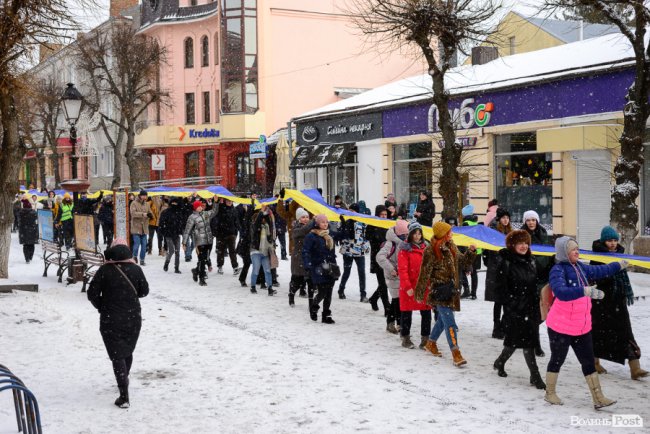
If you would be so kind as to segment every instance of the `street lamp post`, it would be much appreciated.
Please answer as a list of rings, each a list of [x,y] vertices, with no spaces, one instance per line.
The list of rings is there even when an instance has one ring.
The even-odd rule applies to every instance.
[[[68,83],[62,97],[62,101],[65,117],[70,126],[70,138],[69,138],[72,149],[71,164],[71,172],[73,184],[78,181],[77,176],[77,166],[78,158],[76,150],[77,138],[77,134],[75,125],[80,115],[83,97],[76,88],[73,83]],[[70,188],[73,192],[73,203],[76,210],[78,199],[78,194],[79,188]]]

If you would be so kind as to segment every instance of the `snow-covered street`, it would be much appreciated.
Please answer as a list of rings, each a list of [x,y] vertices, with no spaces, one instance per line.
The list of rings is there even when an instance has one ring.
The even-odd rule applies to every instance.
[[[12,234],[10,265],[11,280],[39,284],[39,293],[21,292],[0,295],[0,364],[6,365],[32,389],[40,404],[44,433],[107,433],[376,432],[422,432],[442,429],[447,432],[555,432],[568,430],[607,432],[615,427],[572,426],[572,416],[582,420],[610,418],[614,414],[638,414],[650,425],[650,380],[631,381],[627,366],[603,362],[609,373],[600,377],[605,394],[619,403],[600,412],[593,409],[590,395],[575,356],[571,352],[560,374],[558,393],[566,405],[552,406],[543,401],[543,392],[529,385],[528,373],[521,350],[515,354],[506,367],[508,378],[499,378],[491,365],[502,349],[502,342],[491,338],[492,303],[482,301],[484,273],[480,273],[479,300],[463,302],[458,318],[460,347],[469,364],[459,369],[452,365],[450,352],[444,338],[438,342],[444,357],[440,360],[421,350],[401,348],[398,336],[386,333],[383,310],[376,312],[358,301],[358,282],[355,268],[346,291],[348,300],[333,299],[332,309],[335,326],[309,320],[306,299],[297,298],[294,310],[288,306],[289,261],[281,261],[278,294],[271,298],[263,292],[253,295],[234,278],[227,260],[224,276],[210,273],[207,287],[200,287],[191,280],[190,263],[181,262],[182,275],[162,271],[163,259],[155,254],[148,257],[145,269],[151,294],[142,300],[143,325],[131,375],[131,408],[123,411],[113,405],[117,392],[114,376],[98,330],[99,315],[80,290],[82,285],[58,284],[53,269],[48,278],[43,277],[42,248],[37,246],[33,264],[25,264],[16,234]],[[647,296],[630,307],[633,328],[643,353],[641,366],[650,367],[650,275],[630,273],[636,295]],[[17,432],[10,393],[0,394],[0,434]],[[542,345],[548,356],[537,360],[543,374],[550,354],[545,326],[541,326]],[[377,287],[374,275],[367,274],[369,294]],[[413,333],[419,331],[419,314],[414,314]]]

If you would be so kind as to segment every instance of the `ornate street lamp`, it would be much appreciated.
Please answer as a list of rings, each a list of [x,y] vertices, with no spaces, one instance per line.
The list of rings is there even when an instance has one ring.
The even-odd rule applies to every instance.
[[[70,141],[72,148],[71,165],[72,173],[72,179],[63,181],[61,185],[65,190],[73,191],[73,202],[76,210],[78,200],[78,192],[87,190],[89,183],[87,180],[81,180],[77,179],[77,164],[78,158],[76,150],[77,137],[75,125],[80,115],[82,106],[83,98],[80,93],[72,83],[68,83],[62,97],[62,103],[66,119],[70,126]]]

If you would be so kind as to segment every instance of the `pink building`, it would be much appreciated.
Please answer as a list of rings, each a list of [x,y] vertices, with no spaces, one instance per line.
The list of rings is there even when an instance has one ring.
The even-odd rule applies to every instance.
[[[351,95],[403,77],[423,72],[422,63],[410,57],[394,54],[390,56],[368,49],[342,8],[344,0],[322,0],[311,2],[300,0],[223,0],[206,3],[200,0],[144,0],[141,5],[141,32],[156,38],[168,51],[168,61],[161,71],[160,86],[170,91],[173,108],[157,107],[148,112],[147,126],[136,137],[138,147],[146,149],[149,154],[166,155],[165,170],[152,172],[151,179],[214,176],[221,177],[221,184],[235,191],[270,190],[275,176],[274,143],[269,143],[266,159],[250,159],[249,144],[286,126],[292,117]]]

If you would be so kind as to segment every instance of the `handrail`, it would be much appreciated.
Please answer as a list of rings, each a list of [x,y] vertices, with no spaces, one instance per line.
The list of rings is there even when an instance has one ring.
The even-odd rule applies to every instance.
[[[23,382],[6,367],[0,364],[0,392],[7,390],[11,390],[13,395],[17,427],[19,432],[23,432],[27,434],[42,434],[41,421],[39,407],[36,399],[33,393],[25,386]],[[9,384],[5,386],[1,385]]]

